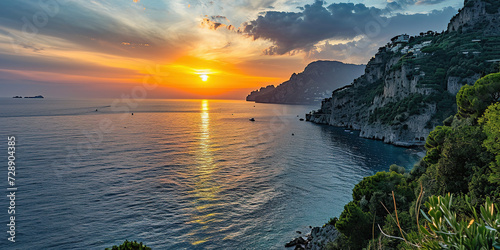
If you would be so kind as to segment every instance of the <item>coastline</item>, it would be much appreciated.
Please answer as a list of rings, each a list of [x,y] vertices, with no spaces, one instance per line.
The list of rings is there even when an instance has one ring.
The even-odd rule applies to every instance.
[[[362,136],[363,133],[360,133],[359,137],[372,140],[381,141],[387,144],[393,145],[398,147],[409,148],[424,148],[425,144],[425,137],[422,141],[421,138],[417,141],[388,141],[379,138],[366,136]],[[362,130],[360,129],[354,128],[347,126],[338,126],[330,124],[328,121],[327,115],[323,114],[308,114],[310,113],[306,114],[305,113],[306,121],[309,122],[320,125],[325,125],[338,128],[348,129],[352,131],[357,131],[362,132]]]
[[[331,224],[326,224],[321,227],[313,227],[309,233],[305,234],[305,236],[300,236],[291,240],[291,241],[285,244],[285,249],[306,250],[304,249],[311,250],[320,250],[325,248],[329,243],[333,242],[340,236],[340,232]],[[295,231],[300,234],[302,232]]]

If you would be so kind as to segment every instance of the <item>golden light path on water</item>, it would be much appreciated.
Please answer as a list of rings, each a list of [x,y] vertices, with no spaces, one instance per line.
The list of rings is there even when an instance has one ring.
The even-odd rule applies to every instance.
[[[219,198],[218,194],[221,188],[220,186],[214,178],[214,173],[217,167],[214,161],[211,137],[210,125],[209,100],[202,100],[200,112],[199,138],[199,147],[196,158],[197,163],[195,167],[196,175],[199,178],[194,185],[193,195],[195,199],[193,203],[196,213],[191,216],[191,220],[189,223],[201,224],[200,231],[212,231],[210,224],[217,221],[217,213],[213,213],[209,211],[212,206],[217,206]],[[210,237],[206,237],[201,239],[193,238],[191,244],[196,245],[209,241]],[[194,237],[194,232],[192,232]]]
[[[156,249],[282,249],[284,244],[297,235],[295,231],[308,231],[310,226],[320,225],[333,216],[338,216],[351,198],[352,187],[364,177],[380,171],[386,171],[391,164],[410,167],[420,159],[407,149],[393,147],[377,141],[367,140],[343,130],[301,122],[296,117],[312,110],[314,106],[258,104],[241,101],[211,100],[145,100],[127,116],[113,111],[109,105],[114,100],[56,100],[49,98],[42,102],[24,99],[0,98],[0,117],[0,134],[14,134],[24,141],[19,164],[23,164],[25,196],[25,236],[31,241],[16,241],[17,249],[95,249],[120,244],[127,238],[137,239]],[[113,131],[104,134],[101,144],[95,146],[91,155],[70,157],[76,161],[68,164],[67,154],[77,150],[84,137],[82,131],[94,131],[103,119],[110,119],[115,127]],[[55,177],[55,171],[61,174],[56,182],[41,182]],[[55,154],[60,165],[52,164]],[[51,223],[46,223],[43,218],[51,218]],[[48,196],[47,189],[56,196]],[[65,231],[63,237],[56,232]],[[73,151],[60,145],[68,145]],[[256,122],[248,121],[255,116]]]

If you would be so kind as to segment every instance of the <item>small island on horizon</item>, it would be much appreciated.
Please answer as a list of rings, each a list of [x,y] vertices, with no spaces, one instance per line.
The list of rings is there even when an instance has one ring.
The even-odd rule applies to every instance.
[[[36,99],[41,99],[45,98],[41,95],[36,95],[38,96],[26,96],[23,98]],[[15,96],[11,98],[14,98],[19,99],[24,97],[21,96]]]

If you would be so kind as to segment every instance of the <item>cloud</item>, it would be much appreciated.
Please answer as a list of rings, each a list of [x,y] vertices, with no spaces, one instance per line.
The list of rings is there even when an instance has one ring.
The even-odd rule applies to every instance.
[[[207,17],[203,18],[200,25],[202,28],[206,28],[212,30],[216,30],[220,28],[224,28],[224,27],[229,30],[234,30],[235,28],[233,25],[229,24],[224,24],[220,22],[223,21],[224,21],[228,23],[230,22],[228,18],[224,16],[219,16],[221,15],[217,16],[212,16],[209,18]]]
[[[388,3],[388,7],[389,7],[396,10],[405,8],[409,6],[416,5],[433,5],[442,3],[446,1],[447,0],[393,0],[389,2]]]
[[[207,28],[212,30],[216,30],[221,27],[225,27],[225,25],[219,22],[215,22],[213,21],[208,18],[203,18],[203,19],[200,25],[202,26],[200,27]]]
[[[154,59],[169,51],[176,51],[180,45],[177,40],[195,41],[195,39],[184,39],[184,35],[190,38],[195,36],[187,32],[178,33],[174,36],[166,36],[167,30],[163,27],[156,25],[157,21],[150,16],[140,14],[145,11],[143,7],[130,1],[128,6],[117,6],[107,3],[92,1],[21,1],[0,1],[0,34],[7,34],[13,39],[15,44],[37,51],[41,49],[55,46],[50,38],[57,40],[62,40],[66,42],[65,47],[77,48],[81,50],[85,50],[116,55],[126,55],[132,57],[138,57]],[[123,46],[123,42],[133,44],[147,44],[151,46]],[[172,22],[169,28],[179,26],[178,23]],[[52,3],[57,4],[47,7],[42,3]],[[175,18],[175,14],[170,14],[171,18]],[[186,46],[185,42],[182,46]]]
[[[218,15],[214,16],[211,16],[211,19],[215,21],[223,21],[230,22],[228,18],[225,16]]]
[[[363,26],[370,21],[376,16],[385,19],[384,17],[380,17],[383,12],[379,9],[366,7],[364,4],[341,3],[335,4],[325,7],[323,1],[316,1],[313,4],[304,6],[303,12],[284,12],[270,11],[266,12],[264,16],[260,16],[255,20],[249,22],[241,28],[241,32],[256,39],[266,39],[275,43],[275,47],[269,50],[274,54],[284,54],[297,49],[308,51],[319,41],[334,37],[338,39],[351,39],[359,35],[355,28]]]
[[[420,0],[415,3],[418,5],[429,5],[438,4],[443,2],[447,0]]]
[[[325,2],[316,0],[313,4],[305,5],[301,12],[283,12],[269,11],[255,19],[244,24],[238,31],[256,40],[261,39],[269,41],[274,44],[263,51],[265,55],[281,55],[289,53],[293,54],[300,50],[313,58],[329,55],[338,55],[340,51],[350,48],[356,48],[364,53],[375,50],[381,45],[385,44],[392,36],[404,33],[415,34],[429,30],[441,30],[445,28],[449,20],[457,11],[451,7],[438,11],[434,11],[428,14],[395,14],[388,12],[388,9],[381,9],[373,7],[368,7],[363,4],[343,3],[335,3],[325,7]],[[318,43],[327,40],[336,40],[337,44],[323,43],[323,47],[317,47]],[[414,4],[418,1],[410,0],[399,0],[400,3],[406,2]],[[424,0],[428,2],[437,0]]]

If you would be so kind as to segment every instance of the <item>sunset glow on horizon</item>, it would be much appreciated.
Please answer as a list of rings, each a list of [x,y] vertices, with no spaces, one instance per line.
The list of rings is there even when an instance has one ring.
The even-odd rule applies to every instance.
[[[230,2],[168,1],[160,0],[120,2],[116,0],[100,1],[51,1],[45,2],[24,1],[1,1],[0,6],[0,85],[2,96],[43,94],[47,96],[92,97],[118,97],[151,76],[161,80],[158,88],[148,94],[148,98],[203,98],[242,99],[251,91],[270,84],[278,85],[289,78],[291,74],[301,72],[308,63],[317,60],[338,60],[347,63],[364,64],[388,38],[399,33],[423,30],[422,25],[434,28],[437,19],[448,19],[455,11],[446,0],[440,4],[416,6],[420,13],[402,15],[401,12],[394,12],[400,20],[388,23],[394,27],[385,29],[375,38],[353,32],[357,26],[340,27],[341,23],[324,26],[325,20],[314,20],[306,17],[316,11],[327,11],[326,21],[336,22],[344,8],[349,11],[344,18],[359,18],[368,14],[367,10],[382,10],[388,3],[384,0],[371,2],[358,0],[361,5],[308,1],[305,5],[297,6],[286,1],[242,1]],[[427,16],[428,24],[412,24],[419,15]],[[288,16],[293,14],[298,18],[296,23],[287,23]],[[278,23],[285,25],[278,28]]]

